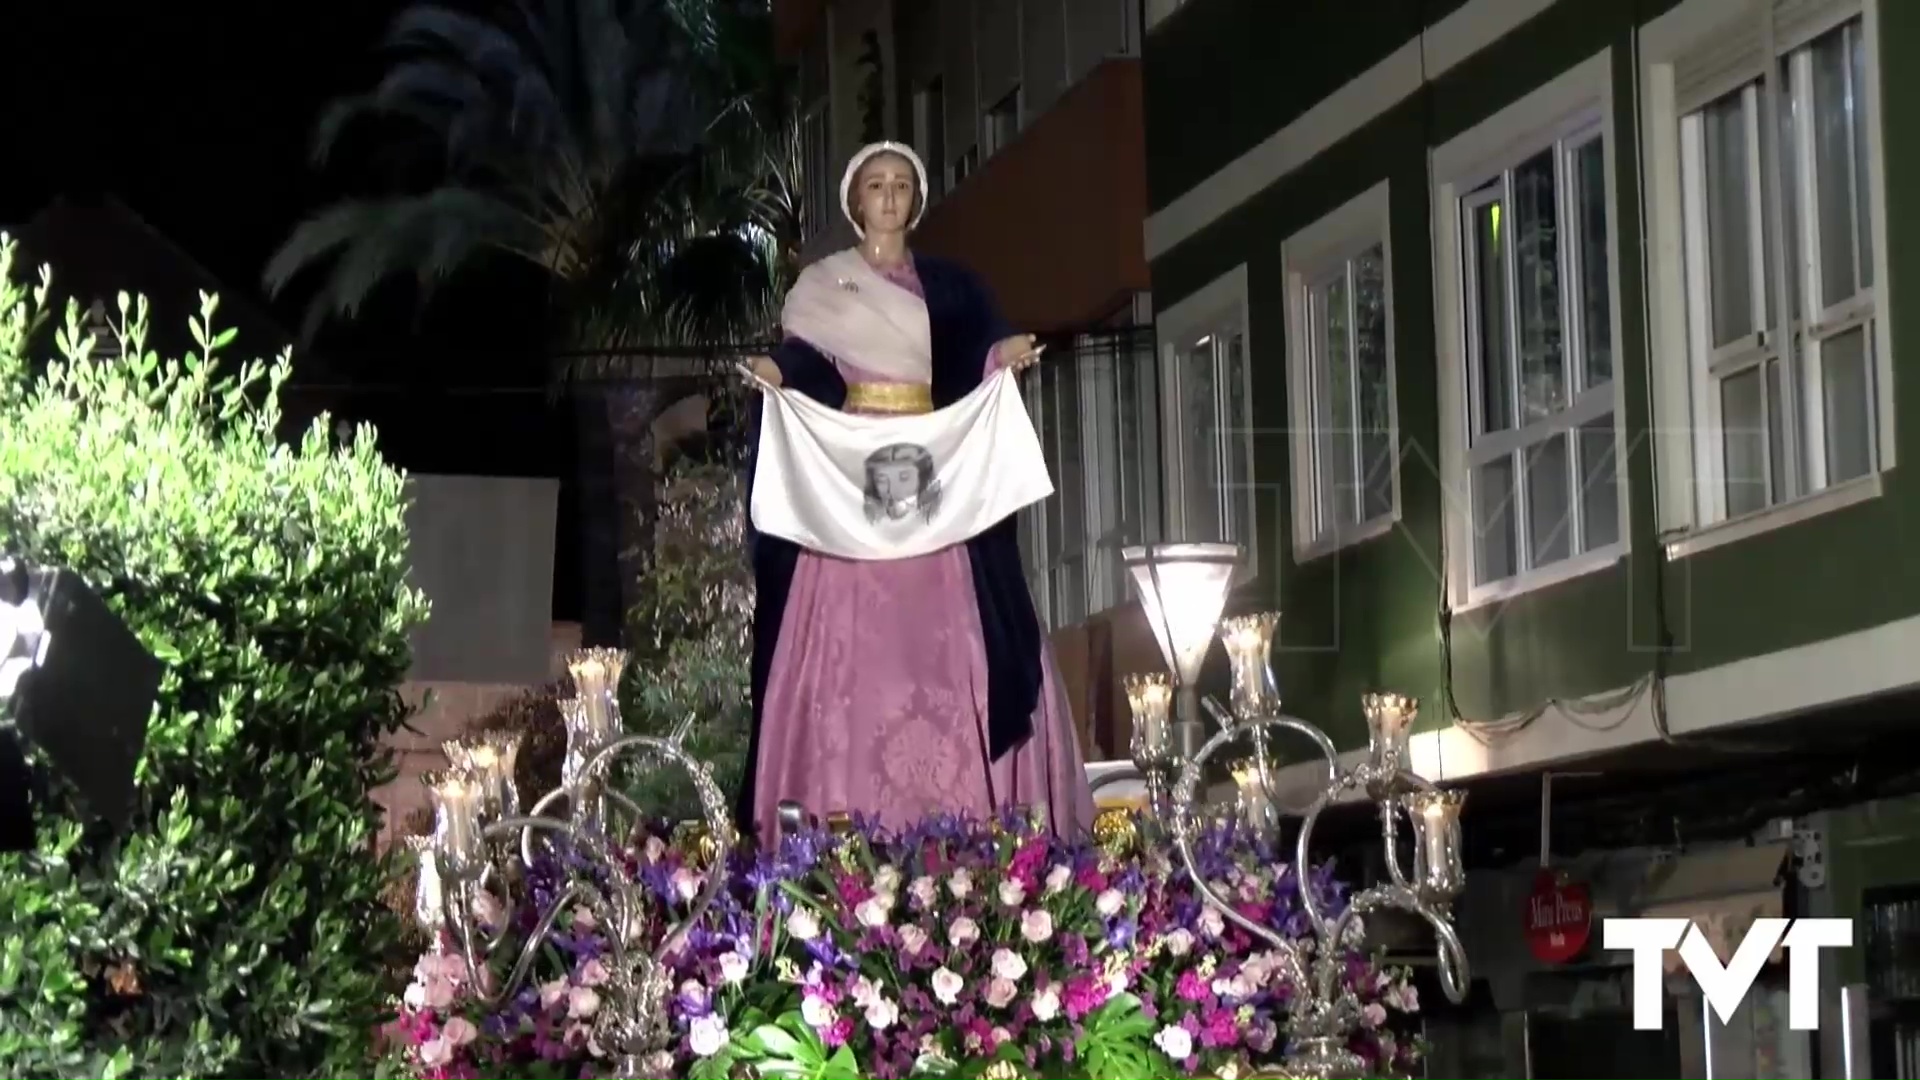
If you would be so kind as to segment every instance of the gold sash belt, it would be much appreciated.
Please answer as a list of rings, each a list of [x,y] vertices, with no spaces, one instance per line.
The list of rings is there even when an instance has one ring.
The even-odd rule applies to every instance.
[[[850,412],[908,415],[926,414],[934,411],[930,385],[913,383],[889,383],[855,382],[848,385],[844,410]]]

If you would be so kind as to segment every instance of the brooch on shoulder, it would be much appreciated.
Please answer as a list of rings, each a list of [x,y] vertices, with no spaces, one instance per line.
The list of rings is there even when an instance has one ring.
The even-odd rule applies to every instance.
[[[856,294],[859,290],[857,283],[851,279],[843,277],[837,280],[838,287],[844,291]]]

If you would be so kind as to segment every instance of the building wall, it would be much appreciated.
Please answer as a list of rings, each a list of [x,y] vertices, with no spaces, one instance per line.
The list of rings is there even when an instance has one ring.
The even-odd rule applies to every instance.
[[[1677,361],[1663,348],[1651,354],[1646,269],[1674,253],[1642,243],[1640,29],[1677,6],[1666,0],[1379,0],[1362,20],[1342,3],[1191,0],[1149,34],[1145,59],[1152,284],[1162,312],[1244,266],[1254,424],[1257,543],[1265,572],[1240,601],[1284,606],[1282,684],[1295,711],[1329,722],[1351,742],[1359,733],[1358,693],[1381,686],[1418,694],[1429,703],[1427,725],[1449,711],[1470,719],[1528,718],[1547,702],[1627,688],[1650,673],[1664,624],[1675,642],[1666,674],[1681,677],[1891,624],[1920,613],[1920,567],[1887,549],[1919,524],[1920,498],[1896,468],[1883,468],[1868,497],[1722,544],[1683,539],[1670,560],[1655,469],[1686,450],[1655,425],[1649,392]],[[1601,54],[1610,83],[1612,253],[1626,553],[1614,564],[1455,616],[1448,658],[1442,646],[1443,515],[1460,507],[1444,476],[1442,344],[1437,323],[1433,152]],[[1394,391],[1400,461],[1397,521],[1374,537],[1312,560],[1296,555],[1284,242],[1383,181],[1387,187]],[[1879,111],[1886,206],[1880,326],[1899,375],[1918,362],[1897,350],[1914,335],[1912,305],[1899,302],[1920,258],[1905,238],[1920,229],[1916,205],[1898,195],[1920,168],[1920,118],[1885,108]],[[1896,61],[1903,47],[1920,41],[1920,7],[1882,0],[1866,5],[1878,39],[1879,101],[1900,101],[1920,75]],[[1894,414],[1920,407],[1920,381],[1909,378],[1886,387]],[[1884,464],[1917,451],[1911,425],[1887,434]],[[1274,62],[1276,42],[1288,43],[1285,64]]]
[[[784,24],[808,29],[789,46],[802,71],[803,96],[829,102],[828,144],[812,153],[822,172],[809,187],[818,206],[802,258],[810,262],[855,240],[836,201],[843,163],[866,141],[861,96],[874,80],[863,60],[870,32],[881,46],[882,136],[912,144],[928,162],[936,191],[915,241],[920,250],[965,261],[987,277],[1012,321],[1030,331],[1082,328],[1123,311],[1148,280],[1138,223],[1146,210],[1136,3],[1132,0],[842,0],[819,6],[783,0],[775,6]],[[1004,124],[988,115],[1010,100],[1018,104]]]

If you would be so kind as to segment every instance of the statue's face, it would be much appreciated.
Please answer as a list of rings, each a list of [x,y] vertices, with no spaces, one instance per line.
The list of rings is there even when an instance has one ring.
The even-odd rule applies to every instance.
[[[879,153],[862,164],[851,196],[858,219],[869,236],[904,232],[912,220],[917,198],[917,176],[911,164],[899,154]]]

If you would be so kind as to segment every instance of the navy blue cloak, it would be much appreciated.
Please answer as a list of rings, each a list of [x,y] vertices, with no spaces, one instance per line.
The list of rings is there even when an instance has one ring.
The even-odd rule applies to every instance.
[[[987,659],[989,760],[998,760],[1032,735],[1032,717],[1040,699],[1044,641],[1020,556],[1016,518],[1010,516],[966,542]],[[1005,321],[984,282],[965,267],[947,260],[915,255],[914,264],[928,307],[932,345],[931,395],[936,409],[956,403],[981,384],[989,350],[1015,332]],[[743,830],[751,835],[755,822],[753,808],[764,699],[800,549],[791,541],[755,533],[748,522],[748,545],[756,586],[751,677],[752,723],[745,776],[736,810]],[[835,409],[844,406],[848,387],[833,363],[810,345],[791,338],[775,349],[772,359],[780,369],[784,386]],[[748,444],[757,456],[760,406],[757,402]],[[750,457],[748,484],[750,492],[754,468]]]

